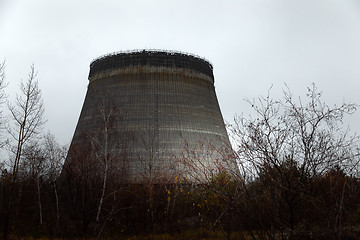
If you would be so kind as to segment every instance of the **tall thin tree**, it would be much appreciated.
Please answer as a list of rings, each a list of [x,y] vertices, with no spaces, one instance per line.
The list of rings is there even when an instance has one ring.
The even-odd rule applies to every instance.
[[[8,107],[14,124],[13,126],[9,126],[8,130],[14,141],[14,150],[15,156],[14,160],[12,164],[12,181],[15,182],[17,177],[18,172],[23,149],[25,144],[31,139],[37,137],[45,122],[44,115],[44,107],[41,90],[38,85],[38,81],[36,79],[37,74],[33,65],[32,64],[30,72],[28,76],[28,80],[25,82],[22,81],[20,85],[21,94],[17,95],[16,99],[15,104],[8,103]]]
[[[7,102],[10,114],[10,123],[7,127],[9,133],[12,139],[10,142],[11,149],[14,154],[14,158],[11,161],[11,178],[9,184],[9,189],[4,217],[5,215],[3,230],[3,238],[7,240],[10,221],[10,213],[13,203],[15,195],[15,191],[18,178],[18,174],[24,148],[26,143],[37,137],[45,122],[44,115],[44,106],[41,91],[38,85],[38,81],[36,79],[36,72],[34,67],[32,64],[27,81],[21,81],[20,88],[20,94],[16,96],[16,99],[14,104]],[[21,190],[18,197],[19,200],[21,197]]]
[[[5,124],[5,119],[3,115],[3,110],[2,108],[4,104],[6,101],[6,96],[5,89],[7,85],[7,83],[5,79],[5,61],[1,62],[0,63],[0,130],[4,130]],[[4,137],[2,136],[0,136],[0,148],[2,148],[5,144],[6,142]]]

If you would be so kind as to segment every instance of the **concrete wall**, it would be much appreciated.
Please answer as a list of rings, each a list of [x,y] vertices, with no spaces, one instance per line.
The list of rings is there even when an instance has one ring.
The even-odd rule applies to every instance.
[[[117,166],[125,178],[132,182],[140,182],[147,178],[167,179],[188,171],[182,162],[183,154],[196,150],[198,155],[204,155],[207,150],[202,144],[214,146],[219,150],[223,149],[228,150],[230,145],[215,92],[211,65],[203,60],[198,58],[199,63],[209,67],[208,71],[199,71],[192,67],[188,68],[169,64],[173,60],[186,62],[188,57],[184,55],[178,56],[171,55],[152,65],[147,61],[124,65],[108,64],[102,70],[98,68],[90,73],[88,90],[72,142],[70,150],[75,148],[91,152],[94,147],[99,152],[98,156],[104,153],[104,145],[107,141],[107,152],[112,155],[121,156],[112,161],[118,162]],[[211,159],[206,159],[205,167],[214,168],[211,163]],[[77,161],[72,159],[71,152],[69,152],[67,161]],[[161,66],[161,61],[167,61],[167,66]],[[95,61],[91,67],[97,67]],[[214,154],[217,159],[222,156]],[[190,61],[194,61],[193,56]]]

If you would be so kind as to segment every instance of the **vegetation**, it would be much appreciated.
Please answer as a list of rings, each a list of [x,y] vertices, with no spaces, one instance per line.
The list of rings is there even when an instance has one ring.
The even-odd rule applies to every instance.
[[[331,239],[360,239],[360,186],[359,171],[360,151],[359,138],[342,127],[343,116],[355,112],[357,105],[347,103],[331,107],[322,102],[321,95],[314,86],[309,88],[306,101],[295,101],[289,90],[284,92],[284,99],[275,100],[268,96],[257,101],[249,101],[256,114],[253,118],[238,117],[229,129],[234,140],[235,151],[231,154],[226,153],[211,166],[215,166],[214,170],[199,168],[198,162],[204,161],[204,153],[214,157],[215,146],[202,144],[203,154],[187,148],[179,162],[185,170],[198,171],[197,176],[186,174],[154,178],[151,173],[147,184],[128,184],[120,179],[113,164],[126,156],[118,156],[110,151],[108,138],[112,137],[111,120],[117,110],[103,108],[104,127],[102,136],[91,135],[92,142],[88,147],[97,151],[77,151],[76,167],[70,163],[62,167],[67,150],[58,144],[51,134],[42,134],[42,126],[45,122],[40,90],[35,79],[36,74],[32,67],[27,81],[21,85],[21,93],[14,104],[7,103],[11,117],[1,123],[2,135],[0,147],[4,150],[9,149],[9,158],[1,163],[0,190],[0,228],[4,239],[48,238],[55,239],[71,238],[138,239]],[[5,104],[5,86],[4,63],[0,63],[0,103]],[[96,169],[102,165],[102,175]],[[1,111],[1,119],[6,118]]]

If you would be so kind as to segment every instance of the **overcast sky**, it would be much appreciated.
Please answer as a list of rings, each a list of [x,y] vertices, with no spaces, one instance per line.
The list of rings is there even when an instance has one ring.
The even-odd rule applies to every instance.
[[[267,95],[268,89],[272,86],[272,95],[279,98],[285,82],[295,94],[304,96],[307,86],[314,82],[323,93],[328,104],[341,103],[347,101],[360,103],[360,0],[354,0],[216,0],[112,0],[75,0],[0,0],[0,61],[6,60],[6,74],[9,85],[7,91],[10,99],[15,97],[20,79],[26,79],[31,64],[35,65],[46,108],[47,125],[46,129],[52,132],[62,144],[69,144],[76,126],[87,88],[90,62],[98,56],[116,51],[136,49],[162,49],[182,51],[192,53],[208,59],[214,65],[215,87],[222,112],[226,121],[231,122],[235,114],[250,115],[249,106],[243,99]],[[351,127],[360,133],[360,114],[356,113],[349,122]]]

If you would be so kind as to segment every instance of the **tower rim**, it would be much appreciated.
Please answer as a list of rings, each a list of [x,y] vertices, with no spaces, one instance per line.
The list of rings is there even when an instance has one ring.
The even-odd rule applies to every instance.
[[[204,58],[194,54],[171,50],[147,49],[135,49],[133,50],[119,51],[107,54],[102,55],[92,60],[90,64],[90,68],[89,79],[95,74],[106,70],[110,70],[114,68],[118,68],[136,66],[146,66],[169,67],[183,68],[198,71],[209,76],[214,81],[213,71],[213,67],[212,63],[208,60]]]

